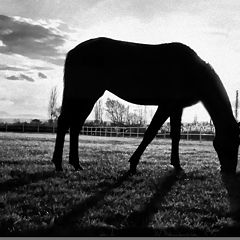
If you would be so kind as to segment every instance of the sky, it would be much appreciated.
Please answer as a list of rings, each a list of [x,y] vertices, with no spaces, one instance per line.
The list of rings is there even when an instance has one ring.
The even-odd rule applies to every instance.
[[[64,60],[67,52],[79,43],[91,38],[103,36],[122,40],[152,44],[158,44],[168,42],[182,42],[194,49],[200,57],[212,65],[220,77],[234,106],[236,92],[240,87],[240,0],[201,0],[197,1],[187,0],[62,0],[0,0],[0,118],[38,118],[43,119],[48,117],[48,104],[51,89],[56,85],[58,90],[58,101],[61,105],[63,82],[63,72]],[[196,118],[200,121],[209,121],[210,117],[200,103],[184,110],[183,121],[191,122]],[[148,121],[154,113],[154,108],[147,108]],[[117,98],[107,91],[102,99]],[[135,112],[139,107],[135,105],[131,107]],[[93,112],[88,118],[93,118]]]

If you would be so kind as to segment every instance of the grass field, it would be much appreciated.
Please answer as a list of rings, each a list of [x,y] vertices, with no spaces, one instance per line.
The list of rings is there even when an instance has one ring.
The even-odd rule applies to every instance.
[[[7,236],[230,236],[240,236],[239,228],[230,225],[231,219],[228,214],[229,208],[227,193],[222,183],[219,171],[219,163],[211,142],[187,141],[181,141],[180,148],[180,156],[182,165],[187,175],[176,176],[169,165],[170,159],[170,140],[154,140],[145,152],[138,167],[138,173],[132,176],[127,173],[129,166],[128,160],[142,139],[97,137],[80,136],[79,154],[84,171],[75,172],[67,162],[68,158],[69,137],[67,135],[64,153],[64,173],[55,173],[51,160],[54,145],[55,135],[51,134],[36,134],[0,133],[0,236]]]

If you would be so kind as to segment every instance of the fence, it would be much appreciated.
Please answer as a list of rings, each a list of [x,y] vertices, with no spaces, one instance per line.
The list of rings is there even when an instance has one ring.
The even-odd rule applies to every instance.
[[[16,123],[12,124],[4,123],[0,123],[0,132],[29,132],[46,133],[55,133],[57,128],[56,124],[51,124],[45,123],[47,124],[35,123]]]
[[[101,126],[83,126],[81,132],[82,135],[98,136],[113,137],[133,137],[142,138],[147,128],[148,127],[123,127]],[[0,131],[5,132],[24,132],[51,133],[55,133],[58,127],[54,124],[39,124],[21,123],[16,124],[0,124]],[[210,130],[206,131],[203,127],[195,128],[190,127],[186,128],[182,128],[181,135],[181,139],[192,140],[200,140],[198,141],[207,140],[213,140],[215,135],[214,128]],[[163,127],[157,132],[156,138],[161,138],[166,139],[170,138],[170,128]]]

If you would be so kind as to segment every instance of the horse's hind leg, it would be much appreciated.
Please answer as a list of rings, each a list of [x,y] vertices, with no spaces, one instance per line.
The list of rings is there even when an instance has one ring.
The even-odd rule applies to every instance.
[[[171,159],[171,165],[173,165],[176,170],[180,170],[182,169],[180,165],[179,154],[179,144],[181,132],[181,120],[183,108],[179,108],[172,112],[172,113],[170,116],[170,121],[171,131],[170,135],[172,140]]]
[[[82,127],[86,119],[90,113],[94,105],[98,98],[94,99],[86,99],[80,100],[81,99],[76,100],[78,101],[75,105],[74,113],[72,113],[70,125],[70,145],[69,162],[75,169],[76,170],[80,170],[84,169],[80,166],[79,161],[78,149],[79,135]]]
[[[171,111],[171,108],[169,107],[161,107],[159,106],[152,120],[145,133],[142,141],[139,146],[136,150],[132,156],[129,161],[130,163],[130,172],[135,173],[136,171],[136,167],[139,162],[141,156],[146,148],[156,135],[158,131],[162,125],[167,119],[170,115]]]
[[[65,135],[67,131],[69,128],[69,119],[67,113],[63,110],[63,106],[62,109],[62,110],[57,122],[57,134],[56,138],[55,147],[53,155],[52,161],[54,164],[57,171],[62,171],[62,158],[64,143]]]

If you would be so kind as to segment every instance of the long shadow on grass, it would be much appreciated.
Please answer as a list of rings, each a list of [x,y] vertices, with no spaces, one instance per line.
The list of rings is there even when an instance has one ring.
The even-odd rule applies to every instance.
[[[71,211],[62,216],[55,220],[55,222],[54,226],[50,229],[48,229],[48,232],[54,235],[54,234],[58,234],[58,233],[62,226],[67,227],[65,226],[70,226],[72,222],[77,219],[84,215],[84,213],[104,199],[105,195],[112,190],[119,187],[122,183],[128,179],[131,174],[128,172],[126,172],[118,178],[117,179],[114,183],[109,183],[102,187],[102,183],[99,185],[103,188],[100,190],[92,196],[88,198],[82,202],[72,208]],[[100,186],[96,186],[97,189]]]
[[[67,227],[63,226],[65,227],[54,233],[50,233],[49,231],[43,231],[24,233],[25,232],[7,234],[2,236],[13,237],[71,237],[166,237],[173,236],[177,237],[184,236],[188,237],[199,236],[205,237],[210,236],[216,236],[203,229],[199,228],[193,228],[185,226],[173,227],[161,228],[157,229],[150,227],[128,227],[119,229],[106,226],[99,226],[89,227],[78,229],[72,229],[71,227]],[[240,236],[235,234],[229,236]]]
[[[21,164],[21,162],[17,161],[11,161],[7,160],[1,161],[0,159],[0,165],[3,165],[1,164],[6,165],[14,165]]]
[[[125,172],[112,183],[105,183],[103,187],[103,183],[101,183],[95,188],[101,187],[101,190],[100,190],[92,196],[75,206],[68,212],[64,215],[55,220],[53,226],[45,228],[40,227],[39,229],[35,230],[20,232],[13,232],[11,233],[7,232],[2,236],[89,236],[89,234],[92,236],[98,236],[97,233],[102,231],[101,227],[100,229],[96,228],[96,230],[92,229],[92,235],[87,227],[87,229],[73,230],[73,224],[75,220],[83,216],[86,211],[100,202],[104,200],[105,195],[110,191],[118,187],[132,175],[128,172]],[[108,228],[103,230],[108,232]],[[1,231],[1,225],[0,227],[0,233]],[[109,231],[112,232],[111,228]]]
[[[156,191],[153,195],[148,204],[146,205],[141,209],[136,211],[129,215],[126,225],[127,226],[135,228],[135,227],[139,228],[140,227],[147,227],[149,222],[151,221],[152,217],[161,207],[162,202],[163,202],[165,197],[172,188],[174,184],[185,176],[184,174],[178,174],[175,170],[171,170],[164,176],[159,178],[156,184]]]
[[[72,210],[56,220],[53,226],[47,229],[40,229],[36,231],[32,231],[27,233],[21,233],[20,236],[167,236],[168,234],[167,229],[154,229],[147,226],[155,212],[159,211],[159,206],[176,181],[180,178],[174,171],[170,171],[164,176],[159,178],[156,184],[157,191],[153,196],[150,201],[142,210],[132,213],[128,218],[125,223],[125,227],[118,229],[117,228],[108,226],[104,227],[97,226],[78,229],[74,229],[73,226],[74,221],[81,217],[91,208],[97,204],[102,201],[107,193],[115,188],[117,188],[125,181],[129,178],[129,173],[125,173],[117,179],[114,183],[110,184],[109,183],[105,186],[93,196],[89,197],[81,203],[75,206]],[[169,234],[171,233],[174,229],[169,229]],[[193,230],[189,229],[190,235],[191,235],[192,231]],[[179,229],[180,232],[185,232],[181,229]],[[175,229],[175,232],[179,231]]]
[[[57,174],[55,170],[51,171],[47,171],[34,173],[28,173],[19,171],[15,171],[11,172],[14,178],[1,183],[0,184],[0,193],[12,190],[18,187],[42,180],[43,180],[56,176],[56,174]]]
[[[182,225],[174,227],[158,228],[158,229],[150,227],[127,227],[119,229],[108,226],[99,226],[89,227],[78,229],[72,229],[70,226],[66,227],[65,226],[61,229],[59,231],[51,232],[44,230],[33,231],[28,233],[22,232],[16,232],[4,234],[1,234],[1,236],[14,237],[58,237],[105,237],[166,237],[219,237],[240,237],[240,225],[235,226],[231,227],[225,227],[218,231],[212,232],[208,229],[203,229],[199,227],[181,226]]]

